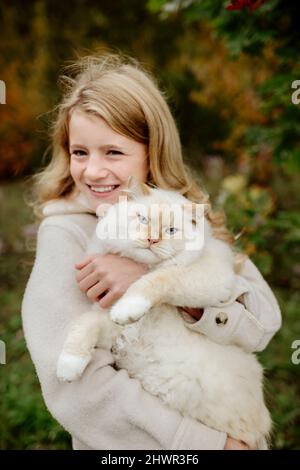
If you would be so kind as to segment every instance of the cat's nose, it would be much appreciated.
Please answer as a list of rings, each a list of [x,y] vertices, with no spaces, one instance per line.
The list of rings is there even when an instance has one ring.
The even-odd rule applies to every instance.
[[[160,240],[158,239],[150,239],[148,238],[149,245],[151,245],[156,243]]]

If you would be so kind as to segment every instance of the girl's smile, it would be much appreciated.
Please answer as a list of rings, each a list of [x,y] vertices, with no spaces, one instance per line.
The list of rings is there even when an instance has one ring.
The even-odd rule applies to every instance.
[[[69,125],[70,172],[77,188],[88,197],[91,206],[95,211],[102,199],[107,203],[116,203],[121,189],[125,188],[129,177],[134,175],[142,182],[146,181],[148,172],[147,146],[128,137],[115,132],[101,117],[76,109],[71,114]]]
[[[90,191],[92,197],[99,198],[99,199],[104,198],[108,196],[110,196],[118,189],[120,185],[119,184],[115,185],[101,185],[97,186],[93,185],[87,185]]]

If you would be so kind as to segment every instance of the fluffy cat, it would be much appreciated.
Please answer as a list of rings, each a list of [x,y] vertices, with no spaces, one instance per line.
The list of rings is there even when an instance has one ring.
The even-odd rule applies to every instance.
[[[79,317],[71,328],[58,361],[57,375],[60,380],[71,381],[79,378],[90,361],[95,347],[111,349],[117,369],[126,369],[131,377],[138,379],[147,391],[159,397],[169,406],[237,439],[243,441],[252,448],[266,448],[271,425],[270,415],[264,403],[263,390],[263,371],[255,356],[234,345],[217,344],[204,335],[192,331],[187,328],[177,307],[204,307],[221,304],[229,298],[234,281],[234,258],[231,246],[213,236],[211,228],[204,214],[194,214],[196,206],[177,192],[151,188],[132,179],[128,185],[127,198],[103,212],[103,206],[99,206],[99,220],[96,233],[89,247],[89,253],[117,253],[148,265],[150,271],[131,285],[123,296],[109,309],[101,309],[98,303],[94,303],[90,310]],[[181,228],[172,207],[184,215],[185,226]],[[111,228],[117,229],[118,233],[112,235]],[[157,209],[156,214],[151,210],[155,204]]]

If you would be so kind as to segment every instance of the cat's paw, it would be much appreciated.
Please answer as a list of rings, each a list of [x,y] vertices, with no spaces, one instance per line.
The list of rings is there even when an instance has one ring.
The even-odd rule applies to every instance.
[[[151,302],[143,296],[129,296],[121,299],[113,306],[110,312],[110,316],[113,321],[117,323],[122,325],[136,321],[140,318],[149,310],[151,306]]]
[[[79,356],[64,352],[60,356],[58,360],[56,374],[60,381],[66,381],[71,382],[78,379],[82,374],[86,367],[90,361],[90,356]]]

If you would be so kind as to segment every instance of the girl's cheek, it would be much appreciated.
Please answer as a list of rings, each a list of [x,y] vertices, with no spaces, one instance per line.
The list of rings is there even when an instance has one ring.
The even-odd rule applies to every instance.
[[[71,175],[75,182],[79,178],[82,171],[81,166],[77,164],[76,163],[71,161],[70,166],[70,171]]]

